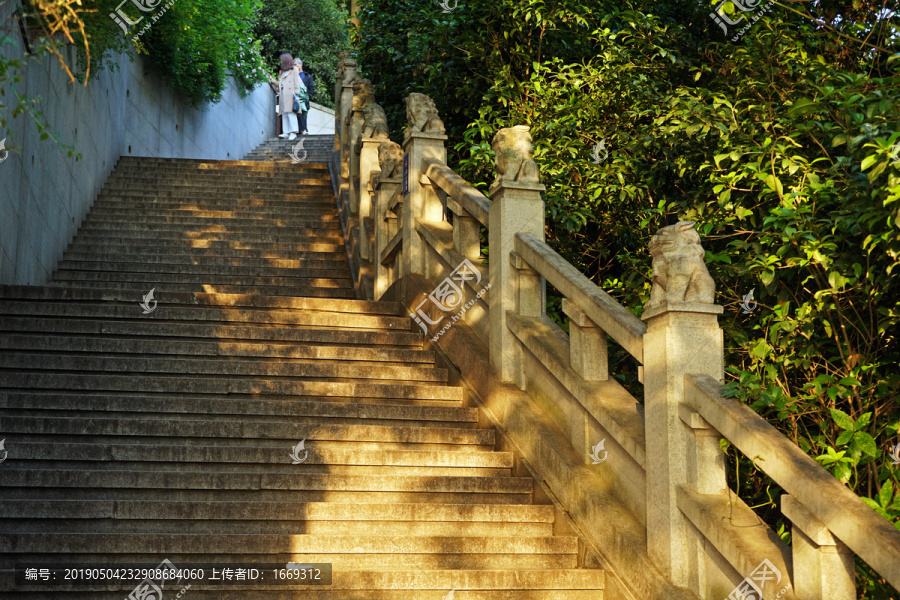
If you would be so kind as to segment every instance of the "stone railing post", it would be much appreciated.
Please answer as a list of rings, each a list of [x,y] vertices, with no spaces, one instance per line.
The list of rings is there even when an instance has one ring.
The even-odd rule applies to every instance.
[[[518,126],[499,130],[491,143],[496,153],[495,166],[498,176],[488,191],[492,203],[489,215],[489,242],[490,254],[489,267],[491,290],[489,295],[490,343],[491,364],[503,380],[522,385],[522,357],[518,342],[507,326],[507,313],[513,311],[526,316],[539,316],[542,311],[541,278],[528,267],[514,251],[515,237],[517,233],[528,233],[544,241],[544,203],[540,194],[546,189],[539,181],[537,167],[531,157],[531,139],[528,126]]]
[[[341,115],[342,86],[345,67],[345,63],[349,58],[349,53],[344,52],[340,54],[340,59],[335,77],[334,97],[335,107],[335,125],[333,146],[332,163],[336,170],[338,176],[340,169],[341,135],[342,122]]]
[[[374,244],[372,261],[374,265],[374,300],[380,299],[396,279],[397,271],[397,260],[387,267],[381,264],[381,254],[399,230],[397,214],[388,210],[390,201],[402,184],[402,166],[403,152],[399,145],[389,140],[382,140],[378,148],[378,156],[380,173],[373,183],[375,192],[374,211]],[[395,211],[402,212],[402,205]]]
[[[367,261],[373,260],[371,243],[372,227],[367,221],[372,215],[373,199],[369,192],[369,184],[372,171],[377,171],[379,167],[378,158],[378,149],[382,140],[371,138],[363,138],[359,158],[359,195],[360,257]]]
[[[350,148],[349,159],[350,184],[349,188],[350,200],[350,212],[354,217],[358,217],[360,196],[364,190],[360,187],[360,163],[361,137],[365,120],[364,113],[365,107],[373,98],[372,84],[366,78],[353,83],[353,94],[348,131]]]
[[[403,198],[402,216],[403,238],[399,276],[403,277],[412,273],[423,275],[427,273],[425,262],[427,258],[427,249],[415,229],[417,219],[437,221],[442,220],[442,207],[430,182],[424,174],[427,167],[424,163],[426,158],[446,163],[446,156],[444,127],[433,101],[426,95],[414,93],[406,98],[408,122],[404,137],[403,150],[408,156],[408,194]]]
[[[810,513],[792,496],[785,494],[781,496],[782,513],[792,522],[793,579],[794,592],[799,600],[854,600],[856,596],[854,554],[848,547],[830,533],[824,524]]]
[[[340,129],[340,145],[341,160],[340,164],[341,194],[349,193],[350,166],[349,162],[350,150],[350,140],[349,127],[353,93],[353,85],[358,79],[356,60],[346,58],[343,62],[343,70],[339,108],[340,112],[336,114]]]
[[[650,299],[641,318],[647,323],[647,331],[643,338],[643,369],[645,400],[645,438],[652,447],[648,447],[646,466],[647,515],[646,520],[648,550],[652,559],[666,576],[677,586],[688,587],[690,561],[688,523],[677,505],[676,494],[678,486],[694,483],[687,464],[689,427],[681,418],[686,374],[708,375],[720,381],[724,378],[723,331],[718,327],[717,316],[723,309],[713,303],[715,286],[703,262],[704,253],[692,222],[684,221],[660,230],[651,240],[650,252],[653,257],[653,279]]]
[[[381,264],[381,254],[399,230],[397,216],[387,210],[388,203],[394,194],[400,187],[402,183],[401,177],[388,179],[380,178],[375,182],[376,196],[375,221],[375,244],[373,261],[375,273],[374,292],[374,300],[380,299],[394,281],[397,274],[396,262],[391,266],[385,266]]]

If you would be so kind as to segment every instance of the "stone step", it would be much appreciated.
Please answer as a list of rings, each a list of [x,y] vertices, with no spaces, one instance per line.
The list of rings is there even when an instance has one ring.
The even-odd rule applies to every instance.
[[[551,505],[445,504],[432,505],[412,503],[390,504],[360,504],[352,506],[346,504],[326,502],[299,503],[293,502],[259,502],[251,513],[243,502],[205,502],[195,503],[174,501],[120,502],[53,499],[36,501],[31,506],[28,501],[10,500],[0,504],[0,519],[112,519],[132,521],[146,519],[187,521],[211,519],[216,520],[275,520],[304,521],[308,523],[369,523],[371,527],[392,523],[446,523],[451,524],[482,523],[497,527],[531,525],[552,526],[555,521],[555,512]],[[476,457],[481,453],[469,453]]]
[[[434,361],[434,352],[417,349],[389,348],[370,348],[344,345],[314,346],[241,340],[233,342],[225,340],[215,341],[191,341],[141,337],[122,338],[108,336],[71,336],[56,332],[53,336],[39,331],[28,335],[8,334],[0,338],[0,351],[29,352],[29,356],[36,352],[54,352],[123,355],[136,354],[145,357],[163,355],[173,355],[191,357],[214,357],[258,359],[276,359],[280,361],[339,361],[345,365],[356,363],[375,364],[384,366],[411,365],[432,365]],[[6,329],[0,324],[0,330]]]
[[[309,397],[366,398],[374,399],[441,400],[462,402],[464,394],[462,388],[437,385],[400,383],[396,382],[348,382],[246,378],[242,377],[210,377],[169,375],[161,376],[68,373],[10,372],[0,369],[0,387],[9,390],[57,390],[97,392],[204,394],[243,394],[257,397],[273,395],[300,398]]]
[[[129,308],[128,312],[132,312],[132,320],[106,320],[102,318],[78,318],[76,310],[67,313],[68,318],[56,318],[37,316],[0,316],[0,331],[45,334],[81,334],[111,336],[144,336],[148,339],[163,340],[171,338],[177,341],[189,340],[194,341],[213,340],[215,344],[265,342],[273,347],[275,352],[283,351],[279,346],[287,345],[293,349],[296,343],[313,344],[368,346],[372,345],[419,349],[422,343],[422,334],[407,330],[399,331],[347,330],[297,326],[291,327],[273,327],[265,324],[233,325],[223,325],[216,323],[197,323],[190,321],[176,322],[144,319],[143,311],[134,312]]]
[[[173,287],[178,284],[199,285],[219,285],[236,287],[275,288],[302,288],[306,286],[320,288],[353,288],[348,273],[341,276],[336,273],[329,277],[317,277],[314,272],[308,276],[303,270],[290,277],[253,277],[237,275],[218,275],[202,273],[192,274],[107,271],[103,272],[93,271],[73,271],[59,270],[54,273],[54,284],[67,285],[82,282],[96,282],[105,284],[126,283],[140,284],[137,288],[163,287],[167,285]]]
[[[323,210],[317,215],[309,215],[304,212],[286,215],[258,215],[234,212],[212,211],[192,212],[160,211],[155,214],[151,212],[134,211],[130,219],[125,213],[115,214],[95,212],[89,215],[83,222],[83,226],[132,226],[136,225],[187,229],[189,226],[202,225],[205,231],[248,231],[245,227],[250,227],[249,232],[259,228],[276,228],[340,229],[340,220],[335,208],[326,214]]]
[[[447,491],[439,489],[385,490],[359,490],[346,487],[348,476],[333,476],[329,481],[331,485],[340,486],[333,489],[312,489],[302,486],[311,483],[306,479],[299,479],[299,475],[280,475],[287,480],[298,480],[300,487],[292,489],[272,489],[261,487],[254,481],[245,489],[217,489],[213,486],[184,489],[173,487],[151,488],[144,481],[136,487],[126,487],[110,488],[91,486],[89,481],[84,487],[33,487],[26,480],[19,481],[27,487],[3,486],[0,490],[0,504],[12,500],[49,500],[61,498],[80,501],[93,500],[110,501],[164,501],[203,502],[220,501],[254,503],[261,502],[292,502],[303,503],[326,501],[339,504],[381,503],[385,504],[412,503],[456,504],[522,504],[531,502],[531,493],[511,493],[467,491],[463,493],[451,489]],[[159,473],[172,479],[207,480],[207,476],[189,472],[179,473]],[[367,476],[370,481],[378,480],[379,476]],[[0,568],[5,557],[0,550]],[[471,478],[478,481],[491,481],[486,478]],[[420,482],[435,478],[419,477]],[[460,478],[449,477],[440,479],[456,480]],[[250,473],[249,478],[261,477]]]
[[[262,187],[273,193],[304,187],[315,189],[331,186],[331,180],[328,173],[299,172],[291,175],[269,175],[255,176],[238,173],[226,173],[222,172],[206,174],[186,171],[151,174],[144,172],[120,172],[116,171],[105,183],[104,187],[122,187],[134,190],[150,190],[161,186],[166,187],[197,186],[201,185],[236,189]]]
[[[188,588],[180,585],[170,586],[172,594],[184,592],[191,599],[204,600],[348,600],[421,600],[428,597],[437,600],[448,597],[448,588],[406,589],[394,583],[389,584],[383,589],[374,589],[367,583],[367,589],[350,591],[320,586],[245,584],[233,587],[205,586],[194,584]],[[527,590],[454,588],[454,600],[602,600],[602,584],[595,581],[590,588],[578,590],[555,586],[552,582],[545,584],[552,589]],[[110,587],[100,588],[80,585],[64,588],[67,600],[120,600],[133,590],[126,587]],[[19,591],[12,599],[45,600],[59,598],[56,591]],[[365,574],[372,571],[345,571],[346,578],[366,581]],[[404,574],[408,571],[391,569],[391,577],[405,581],[410,578]],[[59,586],[45,587],[29,584],[27,590],[59,590]],[[508,569],[501,572],[515,574],[523,571]],[[565,571],[556,569],[562,573],[582,573],[580,570]],[[461,569],[452,573],[463,573]],[[415,571],[422,574],[428,571]],[[8,581],[13,581],[11,574]],[[589,571],[600,573],[604,571]]]
[[[143,471],[52,469],[4,469],[4,488],[0,490],[0,501],[11,499],[25,499],[18,496],[17,489],[31,489],[36,499],[54,499],[46,495],[55,493],[57,497],[93,490],[99,493],[131,490],[139,494],[146,493],[149,500],[165,498],[151,492],[183,492],[198,499],[217,491],[228,497],[227,492],[297,492],[297,501],[306,501],[309,496],[318,493],[324,497],[330,492],[366,495],[385,494],[386,498],[396,498],[405,493],[413,498],[418,494],[441,494],[453,504],[468,503],[471,497],[479,498],[494,495],[504,499],[497,503],[510,503],[510,498],[528,499],[532,490],[532,480],[528,478],[505,477],[344,475],[332,474],[281,473],[261,473],[255,469],[245,472]],[[0,533],[0,564],[3,559],[4,534]],[[270,494],[266,501],[278,501],[274,494]]]
[[[287,201],[280,201],[244,198],[228,201],[203,200],[197,199],[174,200],[156,197],[130,198],[126,201],[109,199],[101,194],[91,207],[98,216],[116,216],[132,214],[151,216],[160,215],[183,215],[188,216],[220,213],[235,214],[245,218],[280,218],[286,214],[301,214],[307,217],[317,215],[328,216],[337,214],[337,209],[331,201],[311,200],[305,202],[297,200]]]
[[[386,584],[385,589],[373,589],[367,582],[367,589],[350,591],[320,586],[245,584],[231,587],[193,585],[188,588],[180,585],[170,586],[173,599],[178,597],[174,594],[184,592],[190,599],[203,600],[346,600],[419,600],[427,597],[436,600],[448,597],[448,588],[408,589],[397,586],[405,584]],[[454,588],[454,600],[602,600],[601,584],[595,582],[589,589],[577,590],[555,587],[549,582],[550,589],[527,590]],[[134,590],[126,587],[110,587],[100,588],[80,585],[64,588],[67,600],[120,600]],[[20,591],[11,599],[44,600],[59,598],[56,591]],[[345,571],[346,577],[365,581],[364,575],[372,571]],[[402,570],[390,569],[391,578],[409,579]],[[30,584],[27,590],[59,590],[57,586],[45,587]],[[582,573],[580,570],[554,570],[560,572]],[[503,573],[526,572],[507,569]],[[453,573],[465,572],[454,569]],[[427,571],[415,571],[422,574]]]
[[[272,277],[281,277],[296,276],[301,273],[306,277],[331,277],[342,276],[349,268],[346,263],[335,261],[282,261],[293,266],[238,266],[218,265],[203,261],[199,264],[146,263],[138,260],[131,262],[109,261],[105,262],[97,261],[90,262],[84,261],[62,260],[58,265],[58,269],[64,271],[116,271],[181,274],[240,275],[251,273],[261,276]]]
[[[85,265],[112,263],[135,263],[184,267],[188,265],[205,266],[215,266],[241,268],[250,267],[260,269],[267,267],[285,269],[316,268],[340,268],[347,265],[346,253],[292,253],[296,258],[278,258],[279,254],[271,253],[255,258],[244,256],[222,256],[208,252],[198,252],[188,255],[184,253],[162,252],[156,254],[100,253],[87,253],[67,251],[62,260]]]
[[[0,350],[0,372],[17,369],[37,373],[49,371],[76,371],[82,373],[113,373],[170,374],[186,375],[197,374],[230,377],[290,378],[377,380],[437,383],[446,383],[448,377],[446,369],[428,366],[390,365],[358,361],[341,360],[330,362],[320,360],[255,357],[238,357],[223,355],[212,357],[199,357],[178,352],[177,348],[171,348],[172,357],[146,354],[140,356],[75,353],[64,350],[54,353],[27,352],[19,350]]]
[[[232,563],[238,556],[242,562],[252,563],[265,561],[278,562],[287,558],[292,562],[332,563],[335,572],[370,564],[380,569],[389,566],[462,568],[463,562],[489,569],[498,563],[505,563],[502,568],[511,568],[517,557],[538,569],[542,568],[540,560],[546,560],[545,568],[553,568],[557,558],[566,566],[574,568],[578,549],[577,538],[566,536],[528,538],[523,536],[449,537],[396,536],[280,535],[229,535],[181,534],[148,535],[134,534],[73,534],[60,533],[40,535],[26,534],[10,535],[0,534],[0,560],[5,568],[9,568],[7,553],[51,555],[65,553],[74,557],[97,553],[125,562],[135,554],[167,554],[171,562],[220,562],[216,560],[192,560],[188,557],[230,557]]]
[[[254,244],[261,243],[302,243],[308,241],[316,243],[324,242],[338,245],[343,243],[343,234],[340,228],[335,226],[308,228],[285,226],[276,227],[231,225],[224,227],[214,224],[207,227],[202,224],[164,225],[158,227],[148,226],[137,223],[132,225],[100,224],[87,223],[79,231],[79,239],[88,243],[108,239],[115,243],[125,243],[130,239],[136,247],[152,241],[170,241],[187,243],[199,240],[237,241]]]
[[[35,316],[42,315],[60,317],[123,319],[160,319],[185,321],[187,326],[205,321],[228,323],[317,327],[341,327],[346,331],[342,337],[328,338],[323,336],[317,339],[337,343],[341,339],[352,342],[358,338],[348,335],[347,329],[382,329],[409,332],[411,321],[406,317],[397,317],[389,315],[373,315],[310,310],[290,310],[231,307],[197,307],[180,305],[178,296],[162,290],[155,293],[156,310],[146,316],[140,308],[140,293],[125,305],[75,302],[71,303],[58,302],[37,304],[25,301],[11,300],[0,300],[0,315]]]
[[[240,210],[227,210],[201,209],[195,206],[187,206],[163,209],[152,206],[137,207],[133,203],[126,207],[120,208],[104,207],[101,211],[94,206],[94,210],[85,221],[118,224],[132,216],[131,222],[160,224],[187,223],[200,223],[243,224],[258,225],[262,224],[276,226],[287,225],[307,227],[321,225],[328,228],[332,222],[340,223],[337,209],[333,207],[327,208],[304,207],[302,210],[289,213],[280,209],[261,209],[250,207]]]
[[[80,437],[82,444],[99,436],[110,436],[116,438],[140,438],[142,443],[178,445],[176,439],[192,439],[192,445],[205,444],[228,446],[231,439],[241,439],[245,450],[249,440],[254,440],[258,446],[275,445],[283,464],[290,465],[289,450],[304,438],[309,452],[315,454],[319,448],[346,449],[359,451],[381,449],[380,443],[394,446],[386,449],[425,450],[448,449],[464,453],[474,450],[490,450],[495,442],[494,430],[465,427],[418,427],[406,425],[370,425],[247,420],[234,415],[231,420],[214,420],[202,415],[195,420],[180,419],[176,421],[165,415],[161,418],[80,417],[10,416],[3,414],[4,431],[11,448],[17,439],[32,442],[27,436],[36,435],[50,439],[54,436]],[[4,479],[20,462],[14,461],[4,468]],[[107,443],[115,444],[111,438]]]
[[[136,166],[153,170],[170,167],[191,168],[199,170],[253,171],[264,170],[283,170],[283,167],[260,166],[252,161],[232,160],[192,159],[122,156],[116,166],[126,167]],[[316,168],[327,170],[327,166],[320,166]],[[312,167],[308,163],[305,167]]]
[[[208,281],[193,283],[170,283],[166,285],[168,290],[179,292],[199,292],[214,290],[221,293],[255,295],[271,295],[344,299],[352,299],[356,295],[351,283],[340,287],[334,286],[330,287],[307,285],[302,287],[292,286],[255,286],[247,285],[243,286],[214,283]],[[79,288],[101,290],[129,290],[135,293],[150,289],[158,285],[160,281],[148,279],[143,281],[115,282],[75,281],[68,281],[50,282],[50,286],[65,289]]]
[[[161,279],[177,282],[232,282],[232,277],[243,283],[253,281],[259,286],[263,280],[266,285],[289,283],[294,284],[293,279],[347,279],[346,269],[319,269],[315,268],[293,269],[244,269],[237,267],[205,267],[201,265],[189,267],[185,266],[168,267],[157,265],[146,265],[138,263],[118,263],[104,265],[97,262],[85,269],[71,266],[71,263],[61,263],[57,271],[59,280],[88,280],[93,281],[124,280],[132,278],[125,273],[138,273],[153,278],[156,274]],[[114,277],[109,274],[122,274]],[[258,277],[250,277],[251,273]]]
[[[476,471],[470,476],[509,476],[513,463],[512,454],[459,448],[449,451],[372,449],[372,442],[322,440],[306,438],[303,464],[292,465],[291,451],[299,439],[278,445],[274,440],[265,440],[263,446],[197,445],[177,446],[151,436],[138,436],[153,440],[149,443],[112,443],[103,438],[101,443],[36,443],[20,437],[10,441],[9,470],[25,470],[39,468],[97,470],[181,470],[223,472],[227,471],[258,472],[268,466],[279,472],[317,474],[378,474],[388,467],[395,469],[398,474],[429,475],[467,475],[464,470]],[[352,473],[349,469],[364,469],[375,472],[367,473]],[[412,473],[424,468],[444,471]],[[67,419],[85,419],[80,413],[76,418],[66,415]],[[313,427],[305,421],[297,421],[305,427]],[[347,429],[355,425],[340,424]]]
[[[346,246],[331,239],[325,243],[316,241],[276,242],[201,239],[156,239],[152,245],[146,244],[139,245],[124,239],[113,238],[105,240],[101,238],[83,239],[77,236],[68,249],[84,252],[104,251],[113,252],[123,249],[133,253],[137,251],[143,252],[146,250],[150,254],[170,251],[174,249],[182,254],[208,248],[215,251],[211,254],[219,256],[240,256],[233,251],[247,250],[258,253],[264,252],[273,253],[277,252],[283,254],[278,258],[292,258],[293,252],[319,252],[332,254],[345,251]]]
[[[228,194],[219,193],[214,185],[195,190],[155,190],[149,191],[138,189],[113,191],[103,188],[97,200],[113,201],[128,206],[134,203],[172,202],[176,201],[183,202],[214,203],[229,206],[238,201],[263,203],[263,206],[303,207],[308,205],[334,207],[335,205],[331,188],[318,190],[305,187],[297,187],[274,195],[266,190],[243,190]]]
[[[196,192],[214,192],[220,197],[239,194],[247,192],[264,192],[271,195],[292,191],[290,187],[295,189],[301,188],[307,191],[321,191],[324,195],[333,190],[331,182],[323,179],[315,178],[299,179],[290,186],[251,182],[236,179],[232,183],[213,180],[207,181],[188,179],[183,180],[163,179],[159,180],[135,177],[120,180],[108,181],[103,188],[105,193],[112,195],[135,195],[146,196],[165,191],[177,191],[189,194]]]
[[[291,180],[300,177],[331,177],[328,169],[316,164],[298,164],[292,169],[248,169],[244,168],[224,169],[199,169],[188,166],[173,165],[163,166],[149,171],[146,167],[134,166],[119,166],[111,173],[110,178],[120,177],[124,175],[132,175],[151,178],[163,178],[184,175],[210,178],[215,177],[242,177],[251,181],[259,179],[280,180]]]
[[[273,309],[338,313],[352,313],[362,317],[380,315],[395,316],[406,315],[407,311],[402,304],[394,302],[376,302],[361,300],[328,300],[299,297],[253,297],[215,293],[167,293],[167,302],[173,304],[229,309],[240,307],[260,309]],[[136,299],[130,293],[113,290],[106,291],[86,290],[63,290],[47,287],[25,286],[0,286],[0,308],[4,307],[4,301],[64,301],[68,303],[120,303],[130,304]],[[40,315],[46,313],[39,308],[34,307]]]
[[[188,251],[175,245],[159,247],[154,246],[137,248],[121,245],[106,248],[95,245],[93,250],[85,249],[76,239],[63,255],[74,260],[93,260],[102,261],[106,258],[119,257],[130,262],[180,262],[184,264],[191,264],[195,261],[225,261],[226,264],[239,265],[275,264],[274,261],[289,260],[324,260],[347,261],[346,246],[315,244],[311,250],[293,250],[289,251],[240,249],[230,248],[226,246],[215,247],[201,247],[212,243],[208,241],[193,242]],[[134,257],[138,257],[139,261],[129,260]],[[326,252],[325,247],[334,249]]]
[[[135,419],[145,415],[161,419],[192,415],[191,419],[207,418],[217,420],[237,418],[278,421],[304,419],[312,419],[320,423],[363,424],[383,425],[387,422],[399,425],[413,423],[421,427],[433,426],[474,428],[477,424],[477,413],[476,409],[447,406],[426,406],[383,404],[377,405],[253,398],[249,399],[209,396],[160,396],[80,394],[20,392],[7,392],[0,395],[0,409],[13,411],[20,416],[62,416],[43,413],[53,411],[102,417],[108,413],[129,413],[126,418]]]

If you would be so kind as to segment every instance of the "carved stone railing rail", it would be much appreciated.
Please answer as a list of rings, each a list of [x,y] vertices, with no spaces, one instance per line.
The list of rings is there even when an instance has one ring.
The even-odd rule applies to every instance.
[[[416,324],[460,375],[497,426],[564,509],[620,584],[605,591],[607,598],[755,598],[795,600],[850,600],[855,598],[854,553],[900,590],[900,532],[755,413],[718,393],[724,376],[723,334],[717,323],[723,308],[713,304],[714,284],[704,265],[700,240],[690,221],[663,228],[651,240],[654,274],[651,295],[640,320],[557,254],[544,242],[544,202],[527,126],[502,129],[493,140],[498,175],[486,196],[446,166],[445,133],[432,100],[418,93],[406,98],[408,123],[402,147],[389,140],[383,110],[375,104],[369,81],[358,79],[355,62],[345,57],[336,80],[336,137],[333,171],[359,298],[404,300]],[[725,437],[788,493],[781,497],[782,513],[794,524],[789,547],[727,486],[720,438]],[[610,339],[636,360],[645,395],[642,404],[610,376],[607,356]],[[564,296],[562,309],[569,319],[568,336],[545,315],[545,280]],[[482,260],[481,228],[487,228],[490,260]]]

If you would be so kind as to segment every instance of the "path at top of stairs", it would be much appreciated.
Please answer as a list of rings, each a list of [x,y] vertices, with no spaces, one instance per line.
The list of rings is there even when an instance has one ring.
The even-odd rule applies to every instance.
[[[47,287],[0,287],[0,436],[9,455],[0,465],[0,598],[123,600],[138,583],[13,587],[12,568],[43,563],[108,565],[137,562],[153,568],[166,558],[175,565],[332,563],[331,586],[275,585],[271,580],[223,589],[196,583],[182,595],[185,600],[429,600],[494,600],[601,600],[605,572],[579,568],[579,539],[554,534],[558,518],[552,505],[534,505],[535,482],[518,475],[512,454],[497,451],[497,432],[480,426],[478,410],[468,406],[463,389],[452,385],[399,303],[356,301],[327,169],[324,165],[122,158]],[[174,598],[182,588],[169,585],[163,598]],[[154,300],[140,306],[152,287]]]

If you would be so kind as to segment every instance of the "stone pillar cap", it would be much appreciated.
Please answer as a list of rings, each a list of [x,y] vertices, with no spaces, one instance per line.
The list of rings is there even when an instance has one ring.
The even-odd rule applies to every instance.
[[[715,304],[694,302],[666,302],[647,310],[641,315],[641,320],[647,320],[664,313],[677,312],[708,314],[720,315],[724,312],[723,307]]]
[[[502,181],[498,184],[490,186],[488,196],[493,199],[501,190],[534,191],[537,192],[542,192],[546,190],[546,185],[539,183],[522,183],[511,181]]]
[[[444,141],[448,139],[448,135],[441,134],[417,132],[406,135],[403,144],[404,149],[412,140],[416,139],[433,140]]]

